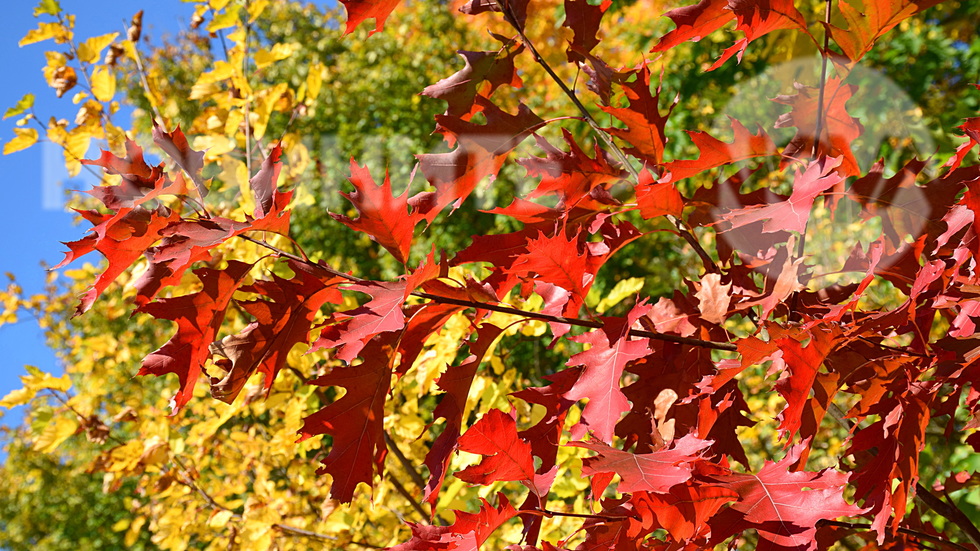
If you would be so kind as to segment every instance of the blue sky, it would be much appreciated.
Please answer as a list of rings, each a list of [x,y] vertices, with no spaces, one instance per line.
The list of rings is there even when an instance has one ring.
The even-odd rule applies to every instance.
[[[71,241],[82,236],[86,228],[73,225],[72,218],[65,210],[58,186],[67,178],[60,160],[60,149],[48,144],[39,144],[27,150],[0,157],[0,172],[3,176],[0,211],[0,285],[7,287],[5,272],[13,273],[28,293],[39,292],[43,286],[45,273],[40,263],[57,264],[63,258],[61,241]],[[29,29],[37,27],[32,14],[36,1],[9,2],[4,9],[4,23],[0,29],[0,62],[5,74],[0,81],[0,113],[12,106],[26,93],[35,93],[35,111],[45,120],[50,116],[72,120],[77,109],[67,96],[59,100],[45,82],[41,70],[44,65],[44,51],[54,45],[51,41],[20,47],[16,44]],[[138,8],[144,9],[144,33],[156,42],[164,34],[172,34],[187,26],[193,11],[193,5],[174,0],[145,0],[122,3],[117,0],[59,0],[65,12],[76,14],[76,34],[82,38],[113,32],[124,32],[124,25]],[[24,374],[24,364],[34,365],[46,371],[59,372],[61,368],[45,345],[42,334],[33,320],[23,318],[20,323],[0,327],[0,396],[20,386],[19,376]],[[12,138],[15,118],[0,122],[0,142],[5,143]],[[0,423],[11,425],[18,422],[21,416],[18,410],[4,413]],[[86,189],[92,184],[84,179],[67,182],[67,189]]]

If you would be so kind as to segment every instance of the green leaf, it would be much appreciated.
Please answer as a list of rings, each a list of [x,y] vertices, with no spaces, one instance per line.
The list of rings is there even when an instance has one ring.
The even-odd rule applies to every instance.
[[[57,16],[61,11],[61,7],[57,0],[42,0],[35,9],[33,13],[34,17],[38,17],[41,15],[48,15]]]
[[[25,94],[14,107],[8,108],[3,117],[5,119],[22,114],[33,106],[35,98],[34,94]]]

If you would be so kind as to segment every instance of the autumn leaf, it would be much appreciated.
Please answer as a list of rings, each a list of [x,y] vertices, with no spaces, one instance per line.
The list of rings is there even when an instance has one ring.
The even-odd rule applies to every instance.
[[[456,477],[472,484],[488,485],[496,481],[533,481],[535,473],[530,444],[518,437],[515,418],[498,409],[491,409],[458,439],[458,449],[464,451],[484,456],[480,463],[455,473]]]
[[[359,212],[359,218],[351,219],[345,216],[331,213],[332,217],[355,230],[365,233],[388,250],[402,264],[407,263],[412,242],[414,226],[423,219],[420,214],[409,209],[407,188],[400,196],[393,196],[390,182],[387,172],[382,185],[376,185],[366,167],[359,167],[352,158],[350,182],[355,186],[355,191],[349,194],[343,194]]]
[[[215,340],[224,320],[225,312],[232,298],[252,266],[238,261],[230,261],[225,269],[202,268],[194,271],[203,287],[199,292],[172,298],[164,298],[142,306],[139,310],[158,318],[177,322],[177,332],[165,345],[144,358],[138,375],[152,374],[158,376],[176,373],[181,387],[170,403],[174,414],[181,410],[192,397],[195,384],[206,362],[210,357],[209,345]]]
[[[599,473],[610,473],[620,475],[621,481],[617,491],[624,493],[644,491],[659,493],[665,493],[675,485],[684,483],[691,478],[692,470],[690,463],[697,459],[700,453],[710,446],[712,442],[699,439],[691,435],[686,435],[673,443],[670,448],[643,454],[635,454],[616,449],[598,441],[584,442],[570,442],[569,445],[585,448],[597,453],[595,457],[583,459],[583,474],[588,476]]]
[[[345,7],[347,12],[347,22],[344,34],[350,34],[362,22],[367,19],[371,18],[375,19],[375,28],[368,34],[372,34],[382,31],[387,18],[399,3],[399,0],[341,0]]]

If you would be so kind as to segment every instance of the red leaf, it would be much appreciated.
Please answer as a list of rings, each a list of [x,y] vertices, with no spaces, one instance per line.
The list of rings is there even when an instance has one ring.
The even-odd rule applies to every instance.
[[[641,215],[645,219],[650,219],[660,216],[670,215],[679,218],[683,215],[684,200],[672,181],[655,182],[649,171],[644,168],[641,172],[636,188],[637,200]]]
[[[252,374],[257,371],[265,375],[264,385],[266,390],[270,390],[277,374],[285,365],[288,354],[296,344],[309,343],[309,332],[320,308],[325,302],[342,303],[343,299],[336,287],[343,280],[339,278],[321,279],[322,272],[312,273],[308,267],[298,262],[290,261],[289,265],[295,274],[290,280],[275,276],[272,281],[258,281],[242,290],[259,294],[273,300],[257,300],[241,303],[241,307],[256,319],[238,334],[228,336],[211,346],[212,353],[228,358],[214,362],[227,371],[223,378],[211,377],[211,394],[215,398],[230,404],[236,398]]]
[[[672,48],[688,40],[698,42],[709,34],[720,28],[735,17],[728,7],[728,0],[700,0],[697,4],[677,8],[666,12],[663,16],[670,17],[677,27],[665,35],[661,39],[650,52],[661,52]]]
[[[641,492],[634,494],[632,501],[639,512],[648,510],[654,514],[659,525],[666,530],[674,540],[679,542],[706,536],[711,532],[707,522],[718,510],[729,502],[737,500],[739,496],[734,490],[720,486],[688,483],[673,485],[667,493],[655,493]]]
[[[726,164],[762,156],[768,156],[774,154],[776,150],[775,144],[760,126],[757,134],[751,134],[747,128],[734,118],[729,117],[731,121],[734,137],[732,143],[726,143],[711,136],[705,132],[697,131],[686,131],[699,151],[699,157],[694,160],[676,160],[665,164],[665,171],[670,172],[670,181],[674,182]]]
[[[409,523],[412,531],[412,538],[407,542],[390,548],[391,551],[431,551],[454,550],[477,551],[495,530],[518,513],[502,493],[497,493],[497,499],[501,506],[494,508],[485,498],[480,498],[481,508],[476,514],[456,511],[456,522],[451,526],[436,526],[423,524]]]
[[[302,440],[320,434],[328,434],[333,438],[329,455],[323,459],[320,471],[332,475],[331,497],[343,503],[351,503],[358,483],[364,483],[371,486],[376,475],[382,475],[387,449],[383,431],[384,408],[390,386],[394,354],[392,333],[371,340],[362,352],[363,363],[337,368],[311,382],[321,386],[340,386],[347,390],[341,398],[306,418],[300,432]]]
[[[594,5],[585,0],[564,0],[565,18],[563,26],[573,30],[573,37],[566,52],[569,61],[573,63],[581,62],[585,60],[584,54],[590,53],[600,41],[596,36],[603,16],[606,11],[612,4],[612,0],[603,0],[600,4]]]
[[[142,312],[147,313],[159,319],[165,319],[177,322],[177,332],[166,344],[143,359],[138,375],[152,374],[158,376],[173,373],[177,374],[181,386],[171,402],[174,415],[187,403],[193,394],[194,386],[210,353],[208,346],[214,341],[224,319],[226,309],[233,295],[253,265],[232,260],[224,270],[202,268],[195,271],[204,288],[199,292],[178,297],[161,299],[138,309]]]
[[[599,454],[595,457],[583,459],[583,475],[590,476],[600,473],[616,473],[622,478],[617,490],[621,493],[628,493],[644,491],[664,493],[674,486],[690,480],[693,471],[689,463],[699,458],[699,454],[713,443],[687,435],[673,443],[671,448],[643,454],[635,454],[616,449],[598,441],[584,442],[570,442],[569,445],[586,448]]]
[[[476,52],[460,51],[459,55],[464,58],[465,66],[455,74],[425,88],[422,94],[432,98],[445,100],[448,105],[446,115],[466,119],[480,109],[475,103],[477,96],[489,98],[498,87],[505,84],[515,88],[522,88],[522,79],[518,76],[514,63],[516,56],[523,51],[523,45],[512,42],[504,44],[500,51]]]
[[[728,5],[737,19],[736,31],[744,32],[745,37],[739,40],[732,46],[725,50],[723,54],[708,70],[715,70],[723,64],[734,54],[740,62],[748,43],[774,31],[785,29],[794,29],[808,36],[807,23],[802,14],[795,8],[793,0],[729,0]]]
[[[535,473],[530,443],[518,437],[515,418],[498,409],[491,409],[475,424],[459,438],[458,445],[459,450],[485,456],[479,464],[468,467],[462,471],[455,473],[456,477],[472,484],[488,485],[496,481],[533,481]]]
[[[856,62],[870,51],[876,40],[904,20],[928,8],[939,4],[943,0],[864,0],[858,4],[850,0],[845,0],[838,3],[838,10],[847,24],[847,30],[831,25],[827,25],[834,41],[852,62]]]
[[[613,128],[604,129],[634,146],[626,151],[657,164],[661,163],[666,140],[665,125],[676,100],[665,113],[661,113],[659,106],[659,87],[656,94],[650,94],[650,70],[644,64],[636,74],[636,78],[632,83],[620,84],[629,100],[629,108],[600,107],[606,112],[614,116],[627,126],[627,129]]]
[[[510,151],[517,147],[521,141],[545,122],[521,103],[516,116],[506,113],[481,96],[477,96],[476,101],[487,121],[486,125],[478,125],[458,117],[437,114],[437,131],[443,134],[450,146],[456,145],[455,149],[448,153],[418,155],[420,166],[427,180],[436,188],[436,192],[413,197],[413,203],[430,223],[445,206],[452,204],[454,211],[485,177],[495,178]]]
[[[353,219],[337,214],[330,214],[334,218],[356,231],[365,233],[388,250],[399,262],[406,265],[411,247],[415,225],[424,218],[416,212],[409,212],[407,196],[407,190],[397,197],[392,195],[390,182],[387,171],[383,182],[380,186],[375,184],[366,166],[360,167],[351,158],[351,176],[349,180],[355,187],[355,191],[349,194],[342,193],[358,211],[360,217]]]
[[[543,138],[536,136],[537,143],[547,154],[546,158],[532,157],[518,161],[527,169],[529,176],[542,176],[542,181],[527,197],[532,198],[551,193],[557,194],[563,207],[570,208],[589,195],[596,187],[606,187],[618,181],[627,175],[624,169],[612,167],[601,148],[596,143],[595,150],[595,158],[591,158],[575,142],[570,132],[563,128],[563,136],[569,147],[570,152],[566,153],[554,147]]]
[[[567,365],[584,365],[585,369],[570,390],[563,395],[566,399],[575,401],[585,398],[589,399],[582,413],[582,424],[588,427],[599,440],[608,443],[612,441],[615,426],[624,412],[630,409],[630,405],[620,387],[623,370],[628,363],[651,354],[649,339],[630,340],[628,333],[630,327],[650,310],[650,306],[641,302],[632,309],[627,318],[603,318],[603,328],[571,338],[577,342],[591,345],[590,349],[572,356]]]
[[[344,35],[349,34],[362,22],[367,19],[371,18],[375,19],[376,27],[368,34],[370,35],[383,30],[386,19],[398,4],[401,0],[341,0],[345,7],[347,12],[347,21]]]
[[[782,358],[787,367],[787,371],[776,384],[777,391],[783,396],[787,403],[780,415],[781,421],[779,428],[791,440],[801,425],[803,412],[808,400],[819,370],[824,360],[837,344],[838,332],[816,329],[807,334],[778,339],[776,343],[782,352]],[[800,343],[804,336],[810,337],[810,342],[804,347]]]
[[[852,96],[857,87],[853,85],[846,85],[838,78],[834,77],[827,80],[824,90],[824,103],[817,156],[841,157],[839,171],[848,176],[858,175],[860,169],[851,150],[851,143],[863,133],[863,128],[857,119],[848,115],[845,104]],[[820,98],[819,89],[796,83],[797,95],[781,95],[772,100],[778,103],[790,106],[792,110],[778,118],[775,128],[796,127],[798,132],[783,150],[784,166],[793,161],[811,158],[817,130]]]
[[[54,268],[60,268],[79,257],[96,249],[104,255],[107,261],[107,266],[94,283],[91,289],[82,295],[75,316],[87,311],[106,288],[149,248],[162,237],[161,232],[166,228],[180,219],[176,212],[162,206],[152,211],[140,206],[132,209],[126,208],[112,214],[100,214],[93,211],[79,212],[95,225],[89,230],[91,234],[78,241],[66,243],[70,250],[62,261]]]
[[[269,156],[264,160],[260,169],[249,181],[250,187],[254,195],[255,205],[253,216],[257,219],[262,219],[274,212],[282,212],[285,208],[291,193],[285,194],[279,192],[277,182],[281,167],[281,144],[276,144],[270,152]]]
[[[776,463],[767,461],[758,474],[731,474],[710,476],[716,481],[738,493],[740,499],[723,515],[718,515],[711,521],[713,541],[721,541],[730,535],[749,528],[756,528],[760,537],[779,548],[809,547],[813,541],[817,520],[859,515],[863,510],[844,501],[842,494],[847,482],[847,475],[830,469],[819,472],[789,471],[797,462],[806,444],[791,447],[784,459]]]
[[[314,345],[314,349],[325,348],[342,347],[337,358],[350,362],[358,355],[365,344],[377,335],[402,329],[406,323],[403,308],[406,297],[406,282],[372,282],[368,281],[347,287],[347,289],[369,294],[373,299],[357,309],[335,314],[335,319],[343,322],[326,329]]]
[[[472,354],[458,366],[449,366],[436,382],[445,393],[433,413],[433,419],[446,418],[446,425],[442,432],[433,442],[424,460],[430,474],[429,479],[426,484],[424,499],[429,502],[431,507],[435,507],[453,452],[457,447],[460,435],[467,398],[474,376],[486,353],[504,330],[492,324],[482,324],[478,330],[477,342],[471,346]]]
[[[730,227],[721,231],[726,231],[759,221],[765,220],[761,231],[768,233],[783,231],[793,231],[802,234],[805,229],[813,203],[817,196],[834,186],[843,182],[844,177],[834,170],[842,162],[838,159],[828,159],[824,162],[811,162],[804,172],[795,172],[792,195],[785,201],[763,206],[752,206],[733,210],[721,216],[722,221],[730,223]]]
[[[172,133],[168,133],[155,124],[152,131],[154,143],[166,152],[191,179],[194,183],[198,192],[202,198],[208,194],[208,190],[204,183],[201,173],[204,165],[204,152],[190,149],[186,138],[178,125]]]

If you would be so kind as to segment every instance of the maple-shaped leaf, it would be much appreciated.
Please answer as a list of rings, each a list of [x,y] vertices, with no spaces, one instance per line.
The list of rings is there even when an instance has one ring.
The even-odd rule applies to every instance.
[[[250,187],[254,197],[255,205],[253,215],[255,219],[261,219],[273,212],[282,210],[286,205],[279,205],[281,199],[277,184],[278,178],[281,168],[281,144],[276,144],[264,160],[260,169],[249,181]]]
[[[788,369],[774,386],[786,401],[786,406],[780,414],[781,423],[778,429],[791,439],[801,425],[802,417],[820,368],[824,360],[837,344],[841,332],[832,330],[828,331],[816,329],[807,334],[775,340],[782,353],[782,359]],[[805,347],[800,344],[804,335],[811,338]]]
[[[187,192],[183,177],[179,174],[175,180],[171,180],[163,171],[163,164],[151,167],[144,160],[142,150],[134,141],[127,140],[125,145],[127,154],[123,159],[103,149],[99,159],[91,160],[80,160],[83,165],[101,166],[106,174],[118,175],[122,178],[118,185],[97,186],[87,192],[98,199],[109,209],[117,211],[126,208],[134,208],[162,195],[182,195]]]
[[[461,51],[457,53],[464,59],[465,66],[455,74],[425,88],[421,94],[432,98],[445,100],[448,105],[446,115],[455,117],[466,118],[480,108],[475,104],[476,96],[490,97],[497,88],[505,84],[515,88],[521,88],[523,84],[517,73],[514,63],[515,57],[525,49],[521,43],[511,41],[504,44],[500,51],[489,51],[479,52]]]
[[[341,347],[338,358],[349,362],[359,355],[361,348],[378,334],[397,331],[405,327],[405,317],[403,307],[407,294],[405,282],[377,282],[365,281],[346,288],[373,296],[371,301],[353,310],[335,314],[334,319],[342,322],[324,330],[314,345],[314,349]]]
[[[605,128],[607,132],[633,145],[627,152],[657,164],[661,163],[666,140],[665,125],[676,101],[669,107],[666,113],[662,113],[659,106],[660,88],[654,95],[650,89],[650,72],[645,64],[636,73],[635,80],[620,85],[629,101],[629,106],[624,108],[601,106],[604,111],[614,116],[625,124],[627,128]]]
[[[233,295],[253,265],[231,260],[225,269],[202,268],[194,271],[203,286],[200,292],[173,298],[165,298],[142,306],[139,311],[150,314],[158,319],[165,319],[177,322],[177,332],[166,344],[143,359],[138,375],[151,374],[161,376],[170,373],[176,373],[181,386],[171,402],[175,414],[188,402],[193,393],[194,386],[210,353],[208,346],[214,341],[224,319],[226,309]]]
[[[347,14],[347,19],[344,34],[350,34],[361,23],[365,20],[370,18],[375,20],[375,28],[368,34],[372,35],[383,30],[385,21],[401,0],[341,0],[345,7]]]
[[[556,148],[540,136],[536,136],[537,143],[546,153],[546,158],[532,157],[518,161],[527,169],[528,176],[541,176],[541,182],[527,197],[532,198],[551,193],[557,194],[563,206],[572,207],[598,187],[609,186],[628,175],[623,169],[612,166],[597,143],[595,149],[595,158],[590,157],[578,146],[568,129],[562,129],[563,136],[570,149],[567,153]]]
[[[707,484],[688,483],[671,486],[669,491],[664,493],[638,492],[631,497],[632,505],[642,514],[648,511],[654,515],[660,527],[666,530],[675,541],[680,542],[706,537],[711,532],[707,522],[720,509],[727,504],[738,499],[739,495],[734,490],[720,486]]]
[[[455,145],[456,149],[447,153],[418,155],[421,169],[427,180],[436,188],[434,193],[428,192],[414,196],[413,203],[430,223],[445,206],[452,204],[455,210],[484,178],[495,178],[510,151],[517,147],[520,142],[545,122],[522,103],[516,115],[509,114],[481,96],[477,96],[476,101],[486,119],[486,125],[476,124],[462,118],[445,115],[436,115],[438,125],[436,131],[443,134],[450,146]]]
[[[785,458],[777,462],[767,461],[757,474],[744,474],[734,473],[709,476],[717,483],[738,493],[740,500],[711,520],[713,543],[721,541],[748,528],[756,529],[760,537],[773,545],[775,549],[812,549],[817,520],[859,515],[863,510],[843,500],[843,491],[847,483],[847,475],[831,469],[814,472],[793,469],[807,443],[790,447]]]
[[[735,17],[729,7],[728,0],[700,0],[698,3],[673,9],[663,14],[674,22],[676,28],[664,35],[656,45],[652,48],[650,52],[663,52],[689,40],[695,42],[699,41],[722,26]]]
[[[639,179],[636,188],[637,201],[641,215],[645,220],[667,215],[677,217],[682,217],[685,200],[669,177],[663,181],[655,181],[652,175],[645,167],[640,173]]]
[[[778,96],[771,101],[792,107],[791,111],[781,116],[776,122],[775,128],[796,127],[797,133],[783,150],[784,167],[788,162],[811,158],[814,142],[819,139],[817,156],[840,157],[841,161],[838,170],[849,176],[859,175],[860,169],[851,149],[851,144],[863,133],[863,127],[857,119],[848,115],[845,104],[852,96],[857,87],[849,84],[844,84],[840,78],[832,77],[827,80],[823,90],[824,106],[820,113],[820,100],[821,96],[819,88],[806,86],[798,83],[794,84],[798,94]],[[818,114],[822,114],[822,121],[818,122]],[[821,135],[816,135],[819,126]]]
[[[853,0],[844,0],[839,2],[837,8],[847,25],[846,29],[828,24],[829,31],[835,42],[851,62],[856,62],[870,51],[876,40],[907,18],[911,17],[928,8],[939,4],[943,0],[864,0],[858,3]]]
[[[103,214],[93,211],[77,211],[95,226],[89,230],[91,234],[77,241],[66,243],[69,249],[61,263],[53,268],[58,269],[83,255],[95,250],[103,254],[108,262],[106,268],[98,277],[90,289],[83,294],[74,315],[78,315],[87,311],[106,288],[149,248],[162,238],[161,232],[179,220],[179,215],[174,211],[162,206],[152,211],[139,206],[133,209],[125,208],[113,214]]]
[[[356,231],[365,233],[388,250],[402,264],[407,263],[415,225],[424,218],[418,213],[409,211],[407,189],[399,196],[393,196],[389,177],[387,171],[382,185],[376,185],[365,165],[361,167],[351,158],[351,176],[349,180],[355,187],[355,191],[349,194],[342,193],[359,212],[358,218],[352,219],[342,215],[330,213],[332,217]]]
[[[965,120],[963,124],[956,128],[961,129],[968,139],[967,142],[958,146],[953,156],[947,162],[944,166],[949,167],[951,171],[959,168],[967,153],[980,143],[980,117],[972,117]],[[974,86],[980,89],[980,85],[975,84]]]
[[[713,443],[689,434],[673,442],[672,447],[649,453],[636,454],[619,450],[599,441],[581,442],[569,442],[571,446],[586,448],[597,453],[595,457],[583,459],[583,475],[590,476],[599,473],[619,474],[621,481],[617,490],[622,493],[628,493],[644,491],[663,493],[675,485],[691,480],[692,470],[690,463],[699,458],[699,454]]]
[[[759,221],[765,220],[761,231],[768,233],[783,231],[804,232],[813,203],[817,196],[844,181],[843,176],[834,170],[841,164],[841,158],[812,162],[803,170],[795,173],[792,195],[786,200],[764,206],[756,205],[730,211],[722,215],[721,219],[731,225],[721,231],[726,231]]]
[[[328,434],[333,438],[330,452],[322,461],[321,471],[332,475],[331,497],[343,503],[351,502],[358,484],[363,483],[372,486],[375,476],[382,474],[387,449],[384,437],[383,421],[385,414],[385,405],[391,382],[395,334],[388,333],[371,340],[362,351],[363,360],[360,364],[334,367],[331,371],[311,382],[316,385],[342,387],[347,390],[342,397],[306,418],[300,431],[301,440],[320,434]]]
[[[562,25],[572,30],[573,38],[569,43],[566,53],[569,62],[578,63],[585,60],[584,54],[591,52],[599,42],[597,35],[602,18],[604,14],[612,4],[612,0],[603,0],[599,4],[591,3],[587,0],[564,0],[565,19]]]
[[[500,505],[494,508],[485,498],[480,498],[480,510],[476,513],[456,511],[456,520],[452,526],[438,526],[423,524],[409,523],[413,536],[408,542],[388,548],[392,551],[441,551],[446,550],[477,551],[496,529],[519,513],[502,493],[497,493],[497,500]]]
[[[585,398],[589,400],[582,413],[582,423],[601,441],[611,443],[615,427],[623,413],[630,409],[630,404],[620,387],[623,370],[629,362],[645,357],[652,352],[649,346],[649,338],[630,340],[629,328],[650,310],[650,306],[642,302],[635,306],[626,318],[603,318],[603,328],[571,338],[575,341],[591,345],[589,349],[571,357],[568,362],[569,366],[583,365],[584,369],[579,378],[563,397],[575,401]]]
[[[457,448],[468,394],[477,370],[487,352],[503,331],[500,327],[490,324],[482,324],[479,329],[476,343],[471,346],[471,354],[458,366],[449,366],[436,382],[445,393],[433,413],[433,419],[446,418],[446,424],[442,432],[433,442],[424,460],[430,475],[425,487],[425,499],[434,508],[453,454]]]
[[[322,272],[315,273],[304,264],[290,259],[288,263],[295,275],[289,280],[275,275],[273,281],[259,281],[241,290],[267,297],[272,300],[257,300],[240,303],[240,307],[256,319],[237,334],[228,336],[211,345],[212,353],[225,357],[214,362],[227,372],[223,377],[211,377],[211,393],[214,398],[231,404],[252,374],[258,372],[265,375],[264,385],[267,392],[271,388],[277,374],[285,365],[288,354],[296,344],[309,343],[309,334],[318,311],[325,302],[342,303],[343,299],[337,286],[343,279],[331,276],[325,278]]]
[[[535,471],[530,444],[518,436],[515,418],[496,408],[489,411],[459,438],[457,449],[484,456],[479,464],[470,466],[463,470],[455,473],[456,477],[472,484],[488,485],[496,481],[530,481],[534,479]]]
[[[725,50],[722,56],[707,70],[711,71],[718,68],[735,54],[739,62],[749,43],[767,34],[777,30],[790,29],[798,30],[809,37],[806,20],[800,12],[795,8],[793,0],[728,0],[728,6],[735,16],[737,23],[735,30],[744,33],[745,37],[739,40],[732,46]]]
[[[459,10],[460,12],[471,15],[489,12],[503,12],[505,16],[505,20],[519,29],[523,29],[526,22],[528,7],[530,0],[468,0]]]
[[[686,131],[699,151],[699,158],[692,160],[677,160],[669,162],[664,165],[665,171],[670,173],[670,181],[676,181],[693,176],[702,172],[728,164],[752,158],[773,155],[776,151],[776,145],[760,126],[757,134],[753,134],[736,119],[729,117],[734,135],[731,143],[721,141],[702,131]]]
[[[202,177],[202,172],[204,164],[204,152],[191,149],[185,136],[178,125],[173,132],[169,133],[154,124],[152,134],[154,143],[166,152],[191,179],[194,183],[200,196],[204,197],[209,193]]]

